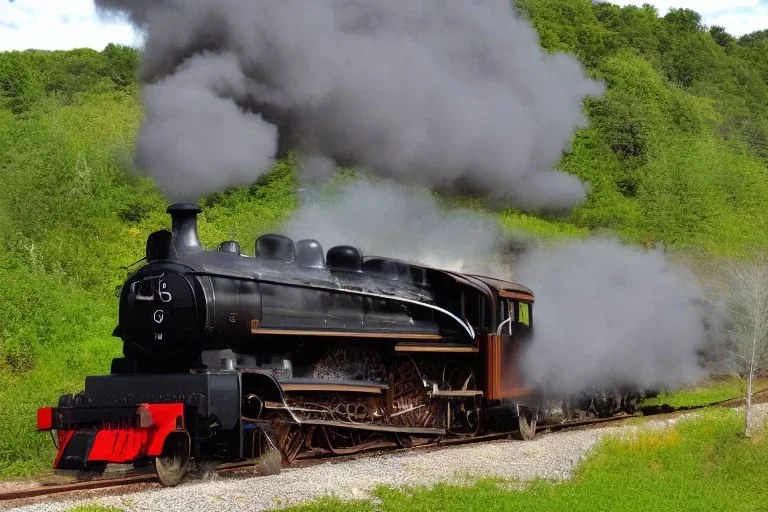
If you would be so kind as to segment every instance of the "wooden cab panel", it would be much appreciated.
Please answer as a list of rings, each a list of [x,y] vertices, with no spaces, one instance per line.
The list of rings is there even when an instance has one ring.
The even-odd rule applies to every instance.
[[[481,352],[484,360],[485,378],[484,394],[490,400],[511,399],[529,396],[535,393],[533,389],[524,387],[521,377],[521,353],[526,340],[521,337],[491,334],[484,336],[481,342]]]

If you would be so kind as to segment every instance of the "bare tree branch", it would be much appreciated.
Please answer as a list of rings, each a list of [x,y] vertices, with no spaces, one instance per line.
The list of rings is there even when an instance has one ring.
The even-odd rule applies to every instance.
[[[746,378],[747,384],[745,419],[745,433],[749,435],[752,386],[753,379],[757,372],[768,365],[768,266],[765,255],[759,253],[752,261],[733,263],[726,266],[724,285],[720,289],[720,295],[725,307],[727,325],[723,330],[722,348],[729,354],[733,368]]]

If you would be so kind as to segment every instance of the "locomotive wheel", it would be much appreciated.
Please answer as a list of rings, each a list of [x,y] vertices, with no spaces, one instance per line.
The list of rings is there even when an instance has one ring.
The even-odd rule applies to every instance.
[[[451,402],[447,402],[446,417],[448,424],[448,432],[455,435],[474,437],[480,434],[483,428],[483,419],[482,410],[478,403],[476,396],[465,400],[457,410],[452,409]],[[460,382],[462,391],[477,390],[473,373],[471,372]],[[459,429],[455,431],[451,429],[457,426],[457,421],[461,424]]]
[[[155,467],[157,475],[162,485],[169,487],[175,486],[180,483],[187,471],[190,460],[190,443],[189,436],[185,433],[173,433],[166,439],[162,455],[156,458],[155,463]]]
[[[528,408],[519,407],[518,424],[519,430],[518,434],[521,439],[525,441],[529,441],[534,439],[536,432],[537,418],[535,412]]]

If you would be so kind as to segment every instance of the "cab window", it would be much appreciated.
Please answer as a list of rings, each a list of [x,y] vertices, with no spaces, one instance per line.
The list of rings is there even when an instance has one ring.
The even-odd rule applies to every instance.
[[[522,325],[531,328],[531,307],[530,303],[503,299],[501,302],[501,307],[500,324],[510,318],[512,319],[511,324],[508,321],[503,330],[504,333],[514,333],[516,328]]]
[[[517,321],[520,323],[530,327],[530,304],[520,302],[522,303],[518,303],[518,317]]]

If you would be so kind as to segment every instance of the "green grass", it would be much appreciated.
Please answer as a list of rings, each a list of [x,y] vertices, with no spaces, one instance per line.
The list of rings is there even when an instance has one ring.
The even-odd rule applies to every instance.
[[[571,510],[610,511],[749,511],[768,510],[768,436],[765,431],[749,440],[741,435],[743,417],[734,411],[723,409],[704,411],[699,418],[686,419],[661,431],[643,431],[637,436],[605,439],[578,469],[572,480],[562,483],[538,481],[525,485],[488,479],[479,481],[470,486],[443,485],[401,490],[382,488],[374,490],[375,501],[345,502],[329,499],[281,510],[295,512],[346,511],[482,511],[556,511]]]
[[[49,473],[56,453],[49,433],[35,431],[37,407],[55,406],[61,394],[79,392],[82,388],[85,376],[92,374],[108,373],[111,359],[120,355],[120,345],[117,339],[105,341],[101,336],[80,340],[70,346],[78,348],[71,356],[44,352],[38,361],[36,368],[21,378],[13,378],[13,386],[0,391],[0,408],[4,413],[0,418],[0,428],[3,432],[3,441],[0,450],[0,476],[7,478],[28,476]],[[72,360],[75,354],[83,359],[77,361]]]
[[[644,406],[668,406],[676,409],[703,406],[727,400],[744,397],[746,390],[746,382],[737,376],[734,376],[719,380],[707,379],[689,387],[673,392],[662,392],[658,396],[644,400],[640,405]],[[757,379],[753,384],[753,393],[768,388],[768,379]]]

